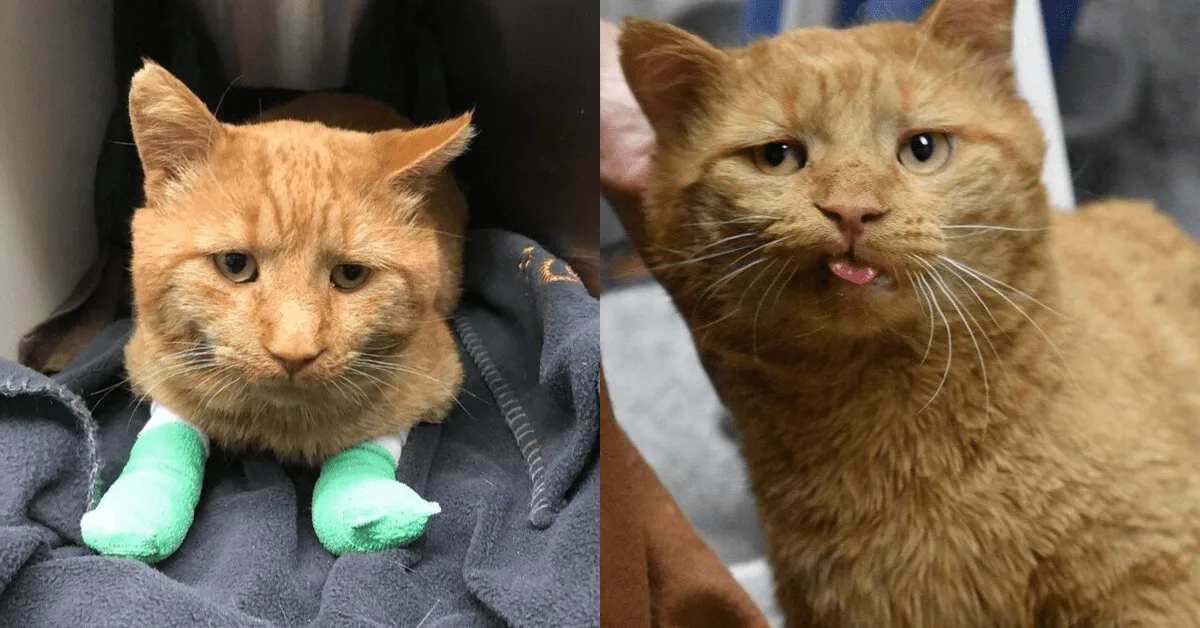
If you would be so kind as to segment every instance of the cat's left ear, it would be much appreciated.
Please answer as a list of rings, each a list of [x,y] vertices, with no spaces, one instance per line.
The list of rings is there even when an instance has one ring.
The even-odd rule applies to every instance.
[[[951,45],[966,45],[979,55],[979,67],[1008,82],[1015,82],[1011,61],[1013,46],[1013,25],[1016,0],[939,0],[920,17],[919,24],[933,37]]]
[[[434,124],[410,129],[399,129],[376,134],[388,179],[395,183],[415,182],[424,177],[438,173],[466,150],[475,133],[471,111],[454,118]]]
[[[130,86],[128,106],[132,132],[145,175],[144,187],[147,201],[153,203],[158,201],[169,183],[179,178],[190,168],[208,159],[211,151],[224,132],[222,126],[205,105],[186,85],[161,66],[147,59],[141,69],[133,75]]]
[[[672,25],[654,20],[626,17],[619,40],[620,61],[628,86],[660,140],[674,140],[685,132],[689,115],[702,105],[704,90],[717,78],[725,64],[726,55],[699,37]]]

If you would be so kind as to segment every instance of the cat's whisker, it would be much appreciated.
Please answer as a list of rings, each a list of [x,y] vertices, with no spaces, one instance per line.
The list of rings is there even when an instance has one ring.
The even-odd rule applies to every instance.
[[[970,231],[966,233],[956,233],[945,235],[944,237],[951,240],[974,237],[998,231],[1003,232],[1019,232],[1028,233],[1048,231],[1050,228],[1023,228],[981,224],[979,225],[943,225],[941,229],[950,231],[961,229]]]
[[[221,394],[231,386],[239,381],[240,375],[231,368],[226,368],[221,371],[221,376],[216,383],[212,386],[212,390],[201,399],[200,406],[206,411],[210,409],[213,403],[219,399]]]
[[[655,271],[678,267],[685,266],[736,253],[749,249],[753,245],[748,245],[743,247],[738,247],[702,256],[651,266],[648,270]]]
[[[925,89],[931,90],[939,86],[942,82],[955,76],[962,71],[977,67],[982,63],[988,63],[1005,60],[1008,55],[1005,54],[1001,55],[992,55],[972,62],[966,63],[947,73],[935,79],[926,86]]]
[[[916,68],[920,56],[926,45],[933,37],[932,33],[925,31],[921,31],[921,40],[914,55],[909,67],[908,74],[911,77]]]
[[[973,229],[996,230],[1019,232],[1035,232],[1048,231],[1050,228],[1025,228],[1011,227],[999,225],[981,224],[953,224],[951,225],[942,225],[942,229]]]
[[[771,312],[773,316],[778,308],[779,301],[786,288],[791,282],[800,269],[800,264],[792,262],[788,262],[788,265],[792,267],[792,271],[785,280],[781,283],[774,299]]]
[[[421,231],[433,233],[457,239],[465,239],[465,236],[428,227],[420,227],[412,225],[407,225],[406,228],[411,231]]]
[[[1058,358],[1063,364],[1069,364],[1065,357],[1050,337],[1045,331],[1029,314],[1007,295],[989,283],[973,273],[973,271],[964,265],[959,268],[970,275],[991,291],[1004,300],[1026,319],[1036,331],[1046,341],[1048,345]],[[1068,369],[1066,373],[1078,387],[1079,384],[1072,371]],[[946,259],[953,264],[953,260]]]
[[[737,277],[749,270],[756,267],[760,264],[768,262],[764,257],[751,261],[726,274],[708,288],[702,292],[698,298],[698,305],[715,295],[722,286],[727,284]],[[733,312],[737,312],[737,308],[734,308]]]
[[[1044,308],[1048,311],[1062,317],[1066,317],[1066,315],[1040,301],[1027,293],[982,272],[966,264],[953,259],[944,255],[938,255],[940,259],[970,274],[984,283],[994,283],[1018,295],[1023,297]]]
[[[776,219],[767,216],[755,215],[747,215],[721,221],[710,221],[686,223],[680,226],[685,227],[695,227],[699,228],[706,227],[720,227],[745,224],[755,224],[772,221]]]
[[[365,403],[371,400],[370,394],[351,378],[345,376],[345,370],[343,374],[339,375],[339,378],[346,383],[348,388],[352,387]]]
[[[758,321],[761,310],[774,285],[782,277],[782,272],[786,269],[786,265],[781,264],[773,280],[763,291],[756,308],[752,323],[752,346],[756,361],[758,356],[757,347],[757,337]],[[759,273],[759,277],[763,277],[776,262],[772,262]],[[753,282],[746,290],[747,293],[753,285]],[[758,278],[754,279],[757,283]]]
[[[957,313],[965,328],[976,350],[979,361],[985,396],[985,414],[990,413],[990,385],[983,353],[971,324],[961,306],[961,302],[952,292],[939,272],[933,266],[928,266],[932,278],[942,293],[946,295],[948,300]],[[969,319],[974,320],[973,315]],[[991,344],[989,339],[987,343]]]
[[[370,366],[390,373],[410,375],[423,378],[440,385],[448,392],[454,392],[453,401],[470,417],[475,418],[457,397],[459,393],[465,394],[479,401],[486,403],[487,402],[462,386],[455,387],[444,381],[410,367],[392,362],[385,362],[374,360],[355,359],[355,363],[360,363],[366,366]],[[383,385],[387,385],[394,390],[399,391],[398,388],[369,373],[357,368],[352,365],[346,369],[351,372],[355,372]]]
[[[348,402],[355,403],[359,401],[359,399],[351,396],[352,391],[345,387],[339,382],[340,376],[334,378],[328,379],[324,384],[329,387],[333,388],[339,397]]]
[[[744,232],[721,238],[702,246],[691,253],[693,255],[698,255],[708,250],[728,242],[744,238],[755,237],[759,234],[752,232]]]
[[[143,383],[154,381],[154,383],[146,388],[146,392],[139,396],[136,402],[138,404],[142,403],[152,390],[167,380],[195,372],[215,368],[215,363],[186,363],[180,363],[170,364],[155,371],[144,377]]]
[[[952,364],[953,348],[953,337],[950,323],[948,318],[941,307],[935,293],[930,285],[928,280],[922,275],[918,275],[918,279],[924,284],[925,288],[932,297],[932,302],[936,310],[946,327],[947,351],[947,358],[945,370],[939,383],[931,397],[916,413],[919,414],[929,407],[936,399],[945,386],[949,376]]]
[[[727,283],[748,270],[767,260],[764,257],[750,262],[735,270],[728,273],[712,284],[698,296],[697,307],[708,299],[715,295],[721,286]],[[779,238],[761,245],[740,256],[736,259],[725,266],[725,269],[735,266],[742,260],[747,258],[762,250],[781,242],[784,238]]]
[[[963,276],[962,272],[944,262],[939,262],[940,266],[946,270],[962,284],[976,299],[993,323],[997,330],[1002,333],[1007,334],[1003,327],[995,316],[992,310],[980,294],[968,280]],[[996,352],[994,346],[992,352]],[[997,358],[999,356],[997,351]]]
[[[388,372],[406,374],[417,376],[450,388],[451,386],[444,381],[409,366],[392,361],[380,360],[362,357],[354,359],[354,363],[375,367]],[[472,394],[468,391],[464,390],[468,394]],[[476,395],[475,399],[479,399]]]
[[[923,284],[919,283],[914,275],[912,271],[905,271],[910,283],[915,287],[924,307],[927,309],[927,317],[929,324],[929,334],[926,349],[920,362],[923,365],[927,360],[932,348],[935,331],[935,323],[932,303],[929,296],[926,292]]]

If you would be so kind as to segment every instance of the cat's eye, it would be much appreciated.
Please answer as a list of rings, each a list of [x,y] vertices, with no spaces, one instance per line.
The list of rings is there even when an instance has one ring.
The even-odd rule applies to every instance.
[[[752,148],[751,154],[756,167],[765,174],[776,175],[785,175],[793,173],[803,168],[807,161],[807,154],[803,145],[798,143],[772,142]]]
[[[213,254],[214,264],[220,273],[235,283],[245,283],[255,281],[258,277],[258,267],[254,258],[248,254],[236,252]]]
[[[353,290],[361,286],[367,279],[371,273],[370,269],[360,264],[340,264],[335,266],[331,274],[331,283],[340,290],[347,291]]]
[[[909,137],[902,142],[898,154],[898,161],[907,169],[918,174],[929,174],[938,170],[946,164],[950,158],[953,149],[952,140],[947,134],[938,132],[922,132]]]

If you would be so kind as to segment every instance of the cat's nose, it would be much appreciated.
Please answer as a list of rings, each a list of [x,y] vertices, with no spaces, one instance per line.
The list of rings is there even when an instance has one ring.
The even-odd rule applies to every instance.
[[[294,376],[317,359],[323,353],[325,349],[302,348],[276,348],[266,347],[268,352],[272,357],[284,370],[289,375]]]
[[[886,214],[887,210],[874,203],[862,202],[844,202],[825,205],[817,205],[818,210],[836,225],[851,245],[860,238],[868,223],[877,220]]]

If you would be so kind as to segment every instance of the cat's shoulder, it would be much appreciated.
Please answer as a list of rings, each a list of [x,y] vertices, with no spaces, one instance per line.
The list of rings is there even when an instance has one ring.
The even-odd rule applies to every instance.
[[[1085,204],[1075,212],[1062,214],[1057,218],[1060,237],[1095,246],[1101,242],[1120,247],[1145,248],[1163,253],[1195,255],[1200,255],[1200,250],[1190,236],[1180,228],[1173,218],[1149,201],[1126,199],[1106,199]]]

